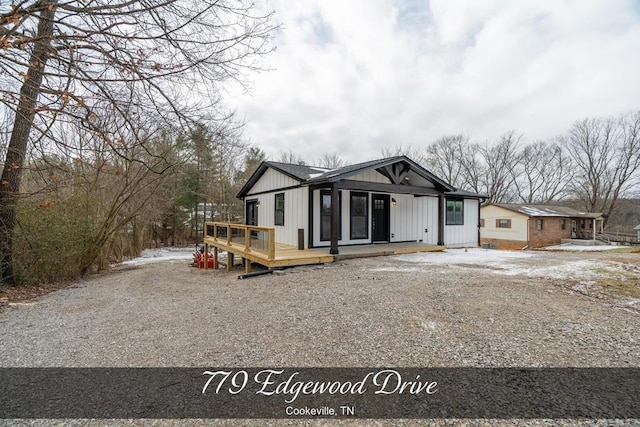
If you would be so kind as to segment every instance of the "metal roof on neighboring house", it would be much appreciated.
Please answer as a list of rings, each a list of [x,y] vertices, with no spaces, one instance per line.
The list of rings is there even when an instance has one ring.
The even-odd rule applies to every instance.
[[[603,217],[603,213],[597,213],[580,211],[569,207],[553,205],[531,204],[514,204],[492,203],[492,205],[498,206],[507,209],[532,217],[565,217],[598,219]]]

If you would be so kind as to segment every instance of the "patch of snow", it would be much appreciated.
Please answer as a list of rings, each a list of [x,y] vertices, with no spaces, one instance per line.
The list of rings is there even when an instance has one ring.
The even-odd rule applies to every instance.
[[[547,250],[555,250],[578,251],[602,251],[614,249],[619,249],[621,246],[600,245],[596,246],[587,246],[566,244],[564,245],[559,245],[549,246],[542,249]]]
[[[584,260],[572,261],[559,265],[527,267],[526,268],[505,264],[500,265],[498,269],[494,271],[497,274],[510,276],[523,275],[528,277],[541,278],[564,279],[592,279],[602,276],[602,274],[593,270],[594,266],[594,261]]]
[[[456,265],[473,267],[473,265],[481,265],[496,274],[508,276],[523,276],[535,278],[548,278],[552,279],[590,281],[605,277],[614,277],[625,281],[625,275],[629,273],[628,266],[623,263],[610,261],[600,261],[596,262],[587,259],[570,261],[550,261],[547,254],[532,252],[508,251],[472,248],[474,249],[448,249],[442,252],[429,252],[404,255],[396,257],[399,261],[416,264],[429,265]],[[421,267],[384,267],[377,271],[414,271]],[[539,263],[536,258],[541,258]]]
[[[143,250],[140,257],[122,262],[120,265],[141,265],[166,262],[179,261],[193,261],[193,254],[196,250],[194,246],[186,248],[178,248],[170,247],[166,248],[148,249]]]
[[[468,249],[447,249],[441,252],[427,252],[403,255],[397,257],[400,261],[420,263],[439,264],[486,264],[495,263],[499,264],[503,261],[508,260],[529,258],[535,255],[531,253],[516,251],[507,251],[486,249],[474,248]]]
[[[315,174],[309,174],[309,178],[311,179],[316,178],[324,174],[322,173],[319,173]]]

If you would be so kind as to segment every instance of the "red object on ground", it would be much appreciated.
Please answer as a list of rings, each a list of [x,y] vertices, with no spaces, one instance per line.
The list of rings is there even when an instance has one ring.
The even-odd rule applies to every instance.
[[[196,266],[201,269],[204,269],[204,258],[205,260],[204,254],[200,253],[201,252],[198,252],[194,253],[194,260],[193,265]],[[210,254],[209,253],[207,265],[208,263],[208,268],[215,268],[214,265],[214,258],[212,254]]]

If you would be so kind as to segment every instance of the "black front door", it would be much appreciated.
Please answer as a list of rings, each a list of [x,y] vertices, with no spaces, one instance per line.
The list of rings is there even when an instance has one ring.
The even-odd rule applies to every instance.
[[[382,194],[372,194],[372,242],[389,242],[390,230],[390,196]]]

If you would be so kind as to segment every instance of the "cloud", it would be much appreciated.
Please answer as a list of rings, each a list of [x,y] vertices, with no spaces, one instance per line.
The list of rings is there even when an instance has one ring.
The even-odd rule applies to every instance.
[[[229,101],[249,120],[244,135],[274,158],[281,151],[293,150],[311,162],[329,152],[337,152],[350,162],[380,157],[382,148],[402,144],[423,147],[444,134],[465,133],[478,140],[494,140],[507,130],[516,129],[531,140],[548,138],[564,132],[574,121],[587,116],[605,116],[640,108],[640,85],[635,84],[640,70],[640,9],[634,0],[612,2],[543,0],[502,1],[449,0],[323,0],[277,0],[270,3],[285,28],[277,36],[277,51],[264,59],[275,70],[255,75],[252,95],[236,93]]]

